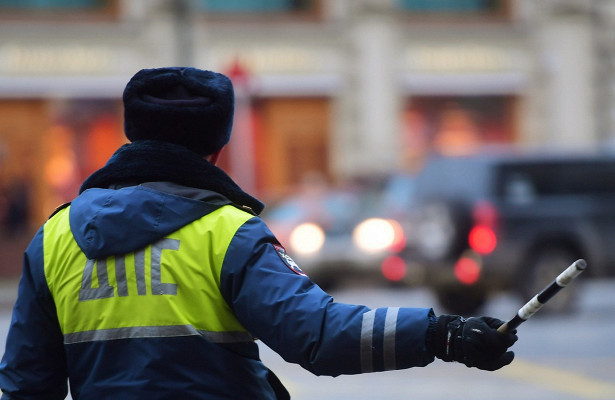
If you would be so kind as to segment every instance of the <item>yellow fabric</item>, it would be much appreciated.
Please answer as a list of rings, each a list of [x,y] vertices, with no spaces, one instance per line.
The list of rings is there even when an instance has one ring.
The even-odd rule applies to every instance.
[[[225,206],[168,235],[163,240],[134,253],[109,257],[105,260],[90,261],[91,274],[85,273],[88,260],[77,245],[70,230],[69,219],[69,207],[61,211],[44,225],[44,253],[45,275],[55,301],[60,324],[63,334],[115,328],[188,325],[198,330],[217,332],[245,332],[221,295],[219,287],[221,267],[230,242],[238,228],[253,216],[232,206]],[[160,253],[160,281],[171,293],[175,287],[176,294],[153,293],[152,254]],[[96,291],[100,286],[98,269],[106,265],[109,289],[103,297],[99,294],[90,299],[80,299],[88,289]],[[144,260],[143,279],[138,283],[136,261],[139,257]],[[125,272],[125,284],[122,290],[122,259]],[[140,294],[138,289],[139,283],[142,288]]]

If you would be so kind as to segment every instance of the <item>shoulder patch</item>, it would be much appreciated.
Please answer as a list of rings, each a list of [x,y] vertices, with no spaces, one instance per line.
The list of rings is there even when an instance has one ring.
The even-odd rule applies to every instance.
[[[307,276],[303,271],[296,263],[286,252],[283,246],[275,244],[272,244],[278,255],[286,266],[292,271],[299,275]]]

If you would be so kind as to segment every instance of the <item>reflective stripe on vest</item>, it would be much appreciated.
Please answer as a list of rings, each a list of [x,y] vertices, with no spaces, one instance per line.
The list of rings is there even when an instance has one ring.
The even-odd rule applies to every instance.
[[[227,249],[237,229],[253,216],[232,206],[223,207],[185,226],[141,250],[100,260],[88,260],[74,240],[69,223],[69,207],[57,213],[44,225],[44,267],[46,279],[55,302],[59,321],[66,343],[127,338],[164,337],[200,335],[214,342],[224,343],[253,341],[252,337],[239,322],[220,293],[220,272]]]

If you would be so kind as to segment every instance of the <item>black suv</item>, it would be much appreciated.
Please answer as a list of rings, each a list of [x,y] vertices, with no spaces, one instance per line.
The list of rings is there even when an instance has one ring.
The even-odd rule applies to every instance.
[[[416,179],[414,191],[416,204],[414,256],[425,268],[427,285],[434,290],[441,305],[449,311],[464,314],[472,313],[482,306],[493,291],[511,290],[520,295],[522,301],[527,301],[576,259],[587,259],[588,269],[584,275],[602,276],[613,275],[615,268],[615,157],[604,155],[525,154],[494,153],[459,157],[435,157],[429,160]],[[559,312],[571,310],[576,283],[552,299],[545,310]]]

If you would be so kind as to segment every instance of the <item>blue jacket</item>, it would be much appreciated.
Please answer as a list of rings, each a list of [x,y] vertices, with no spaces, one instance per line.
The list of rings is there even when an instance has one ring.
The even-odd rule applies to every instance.
[[[35,236],[25,253],[23,271],[4,354],[0,367],[0,387],[4,394],[2,399],[64,399],[67,393],[67,378],[73,399],[266,399],[285,398],[285,389],[260,360],[256,342],[218,343],[200,335],[124,338],[67,342],[60,327],[57,309],[45,275],[44,260],[44,225]],[[337,303],[302,273],[259,217],[251,216],[235,233],[224,256],[219,283],[220,294],[243,327],[255,338],[262,341],[289,362],[298,364],[317,375],[353,374],[428,365],[435,357],[424,346],[431,310],[414,308],[386,308],[370,309],[364,306]],[[228,204],[225,198],[214,192],[161,182],[113,189],[87,189],[70,205],[70,222],[72,234],[86,256],[92,260],[135,251]]]

